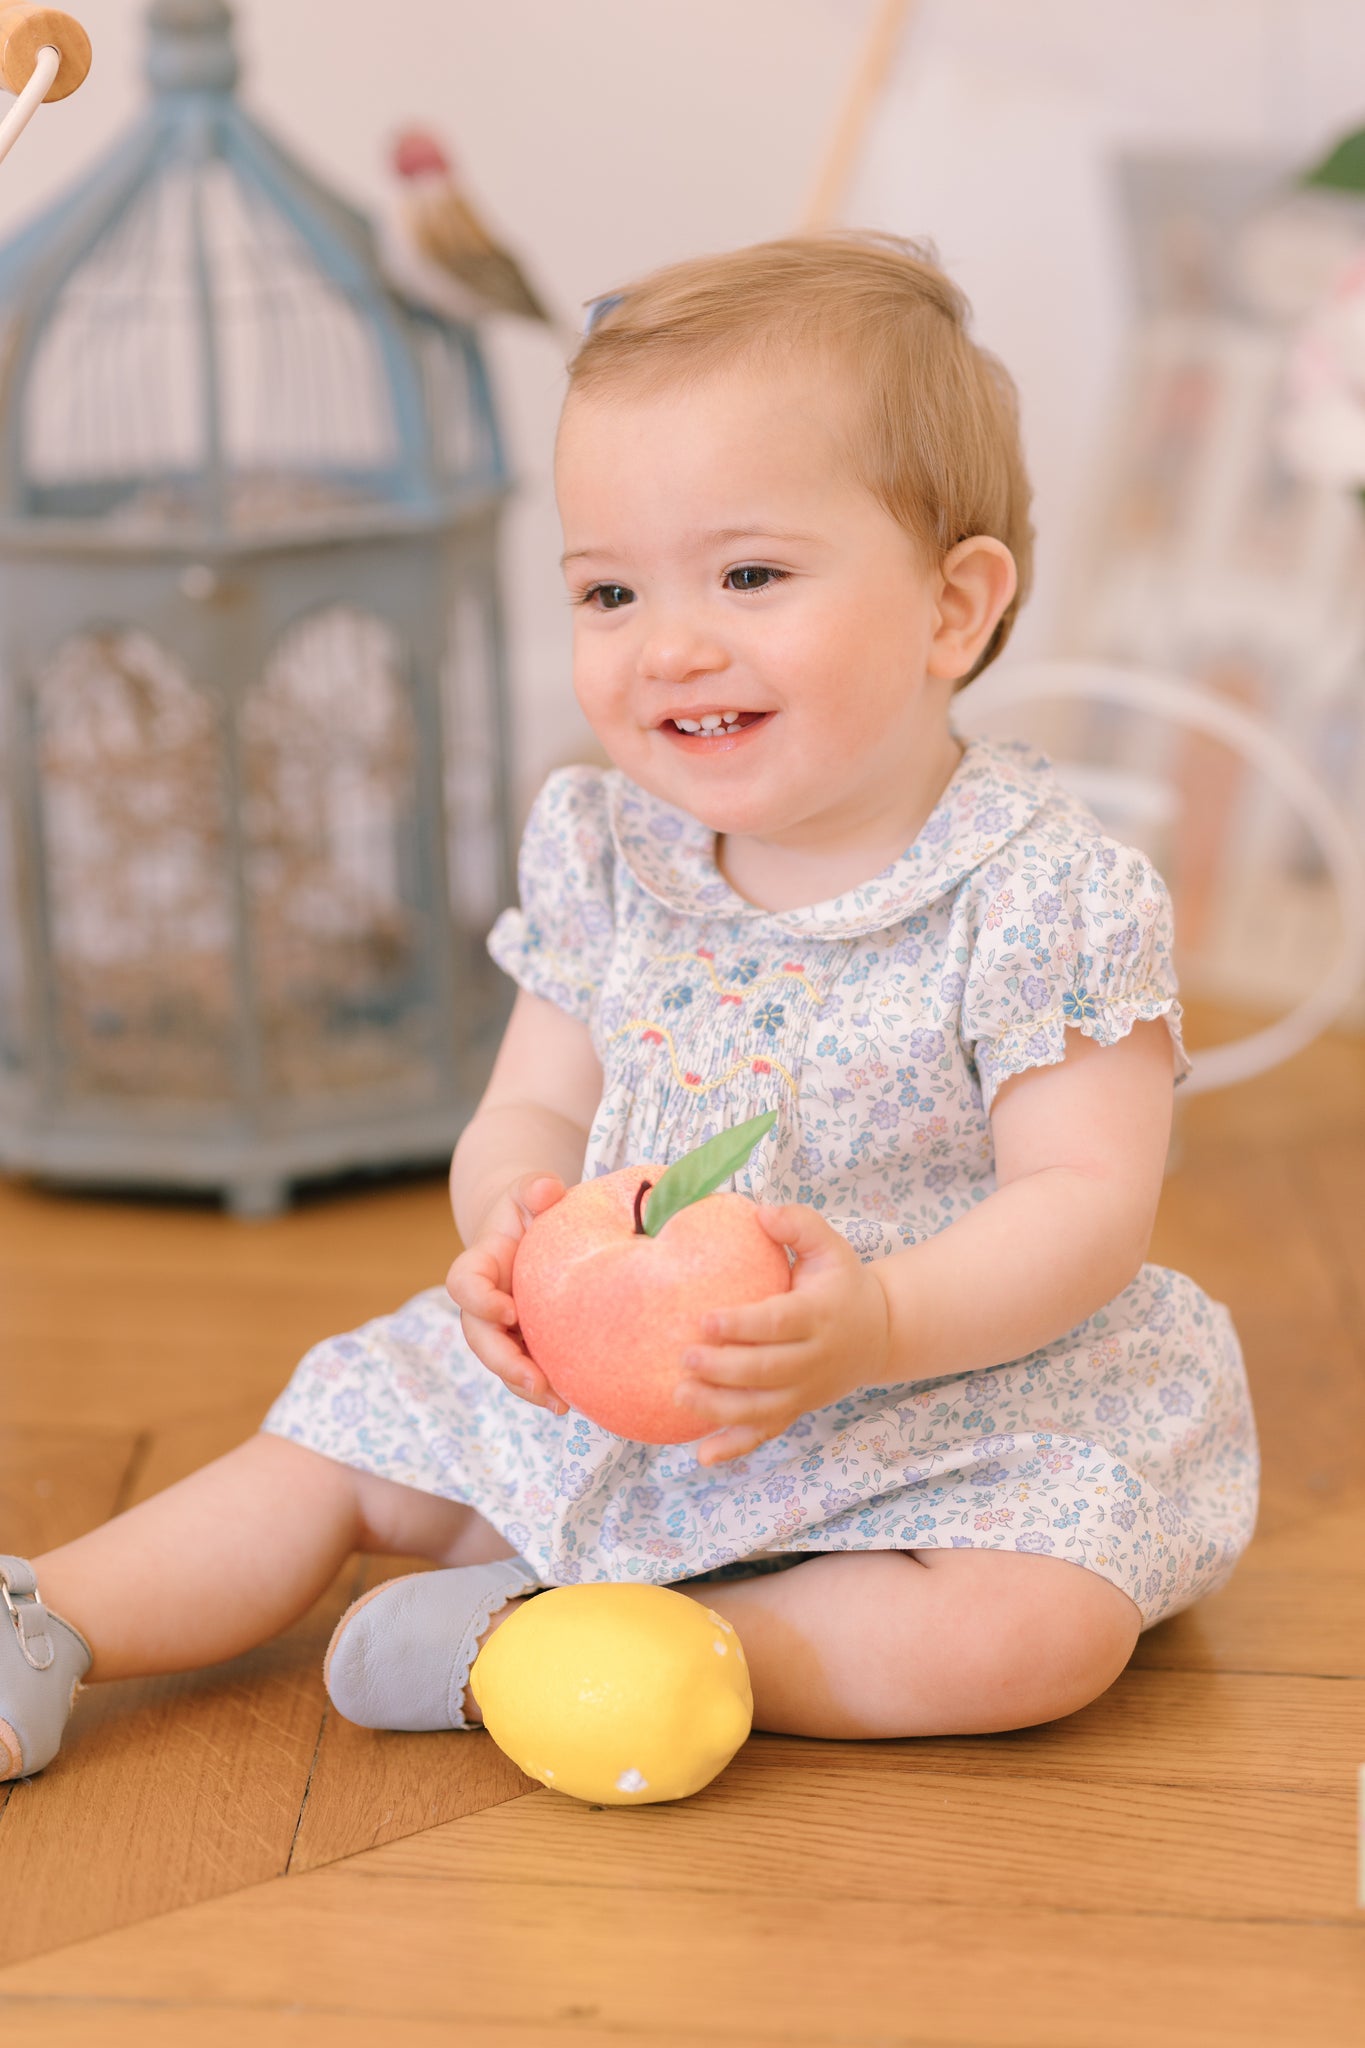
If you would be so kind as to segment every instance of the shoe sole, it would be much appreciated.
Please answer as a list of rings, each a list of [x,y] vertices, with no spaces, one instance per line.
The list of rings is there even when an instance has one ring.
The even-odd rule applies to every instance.
[[[21,1745],[17,1733],[7,1721],[0,1719],[0,1763],[7,1763],[7,1768],[0,1771],[0,1783],[23,1775],[23,1761]]]

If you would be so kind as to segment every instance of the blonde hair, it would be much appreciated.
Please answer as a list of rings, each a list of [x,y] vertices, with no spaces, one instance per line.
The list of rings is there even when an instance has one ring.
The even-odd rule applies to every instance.
[[[1031,582],[1033,534],[1014,383],[999,361],[969,338],[969,304],[924,245],[873,231],[838,231],[775,241],[666,266],[593,302],[590,326],[569,364],[569,397],[621,386],[648,392],[694,382],[741,361],[788,361],[811,353],[845,370],[854,398],[850,453],[855,476],[935,561],[971,535],[990,535],[1007,545],[1016,563],[1019,587],[970,675],[976,675],[1001,652]]]

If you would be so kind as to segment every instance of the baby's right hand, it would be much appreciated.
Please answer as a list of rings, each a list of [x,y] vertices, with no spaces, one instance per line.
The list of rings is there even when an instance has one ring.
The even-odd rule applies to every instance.
[[[560,1200],[566,1191],[563,1181],[552,1174],[533,1172],[522,1175],[491,1208],[475,1241],[454,1260],[447,1277],[447,1290],[461,1311],[462,1328],[471,1349],[484,1365],[520,1396],[561,1416],[568,1407],[550,1388],[544,1375],[528,1356],[520,1335],[511,1290],[512,1263],[519,1243],[533,1217]]]

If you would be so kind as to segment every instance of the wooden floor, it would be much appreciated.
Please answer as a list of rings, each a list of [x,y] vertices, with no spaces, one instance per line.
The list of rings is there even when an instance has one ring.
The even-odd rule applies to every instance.
[[[265,1650],[193,1678],[99,1687],[82,1696],[62,1754],[42,1777],[0,1789],[0,2038],[10,2048],[114,2045],[279,2048],[533,2048],[533,2044],[909,2044],[963,2048],[1210,2048],[1257,2043],[1356,2048],[1365,2034],[1365,1914],[1357,1906],[1356,1780],[1365,1756],[1365,1044],[1336,1038],[1264,1081],[1189,1105],[1151,1256],[1189,1271],[1235,1311],[1253,1382],[1265,1464],[1258,1536],[1227,1589],[1149,1633],[1111,1692],[1064,1723],[988,1737],[853,1745],[756,1736],[714,1787],[679,1806],[594,1810],[533,1786],[482,1736],[371,1736],[327,1713],[319,1662],[332,1619],[374,1568],[357,1559],[305,1623]],[[304,1347],[441,1276],[453,1245],[443,1185],[434,1179],[316,1201],[271,1224],[237,1224],[209,1210],[79,1199],[0,1184],[0,1545],[27,1554],[67,1538],[196,1466],[250,1432]]]

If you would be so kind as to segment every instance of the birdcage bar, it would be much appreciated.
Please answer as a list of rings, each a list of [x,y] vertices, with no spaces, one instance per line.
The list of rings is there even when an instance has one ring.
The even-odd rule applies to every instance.
[[[14,314],[6,381],[12,391],[26,383],[35,350],[43,334],[55,300],[75,263],[105,236],[115,232],[121,218],[137,203],[137,182],[150,174],[157,154],[155,137],[137,138],[136,146],[118,152],[108,168],[128,180],[127,185],[101,183],[59,210],[57,225],[44,235],[42,222],[20,237],[0,257],[0,302],[12,303],[10,277],[22,281],[22,310]],[[0,519],[28,514],[30,485],[26,474],[22,411],[9,405],[0,412],[6,504],[0,508]]]
[[[303,232],[308,218],[299,193],[306,189],[322,227],[315,227],[311,246],[326,275],[344,295],[365,307],[384,358],[402,455],[397,474],[416,505],[435,507],[440,504],[440,490],[430,462],[431,429],[409,343],[398,333],[393,312],[354,249],[341,234],[332,230],[330,216],[338,203],[323,191],[309,180],[302,186],[296,166],[292,180],[282,174],[277,154],[259,131],[232,124],[226,138],[228,157],[298,231]]]
[[[198,318],[200,404],[203,440],[203,494],[205,523],[212,534],[221,531],[225,523],[226,499],[221,427],[222,396],[219,369],[218,324],[204,228],[204,167],[209,158],[208,137],[202,134],[196,137],[195,162],[191,172],[189,197],[192,257],[191,272]]]
[[[5,735],[5,752],[14,764],[11,786],[17,877],[17,910],[22,932],[21,1055],[29,1063],[40,1116],[50,1116],[57,1101],[55,1065],[57,1041],[54,993],[45,936],[50,929],[47,877],[41,854],[41,828],[38,812],[38,781],[32,765],[36,754],[32,703],[15,696],[9,730]]]
[[[487,521],[472,536],[466,573],[481,616],[481,644],[486,653],[485,670],[491,737],[492,814],[494,822],[494,892],[497,902],[510,902],[516,895],[516,842],[512,827],[513,809],[510,768],[513,753],[510,680],[507,668],[507,644],[495,550],[496,529]]]

